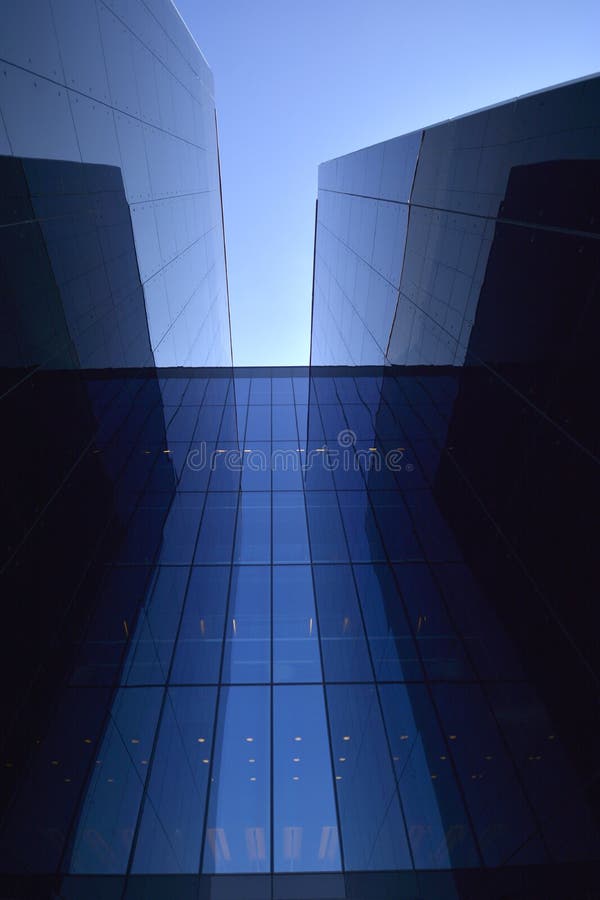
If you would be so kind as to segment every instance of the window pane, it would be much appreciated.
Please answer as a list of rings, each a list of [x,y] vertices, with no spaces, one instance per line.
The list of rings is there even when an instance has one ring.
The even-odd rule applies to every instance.
[[[309,566],[275,566],[273,570],[273,679],[277,682],[300,682],[321,681],[321,670],[318,637],[311,572]]]
[[[110,719],[85,796],[74,841],[69,868],[70,873],[91,874],[117,874],[126,872],[133,834],[137,818],[163,692],[162,688],[124,688],[118,692],[111,708]]]
[[[473,679],[474,675],[462,642],[454,630],[447,613],[446,608],[430,569],[427,565],[416,563],[393,567],[395,571],[427,673],[432,679],[454,680]]]
[[[348,541],[351,559],[355,562],[386,561],[386,557],[366,491],[343,491],[338,493],[343,521]]]
[[[372,681],[373,677],[350,566],[314,566],[314,573],[325,681]]]
[[[468,820],[455,778],[446,742],[437,723],[436,715],[424,685],[388,685],[380,685],[380,695],[399,788],[416,867],[429,869],[478,866],[478,858]]]
[[[309,491],[306,495],[309,523],[312,557],[315,562],[342,562],[347,561],[348,557],[344,532],[340,516],[336,494],[331,491]],[[317,460],[316,468],[321,467]]]
[[[279,492],[273,493],[273,548],[274,562],[284,563],[293,562],[308,562],[310,558],[307,533],[306,516],[303,492]]]
[[[238,494],[231,492],[214,493],[208,495],[201,525],[194,563],[229,563],[232,557],[233,539]]]
[[[208,777],[210,749],[212,744],[216,688],[170,688],[167,695],[146,798],[139,828],[133,871],[140,873],[197,873],[199,869],[202,834]]]
[[[228,619],[226,626],[226,638],[222,680],[226,683],[253,683],[270,682],[270,641],[271,635],[270,568],[261,566],[237,566],[233,568]]]
[[[371,685],[331,685],[326,687],[340,818],[345,867],[351,870],[408,869],[411,864],[403,819],[375,688]]]
[[[355,576],[372,658],[377,680],[403,681],[408,680],[422,680],[424,676],[414,640],[402,608],[401,601],[390,568],[385,565],[359,565],[354,567]]]
[[[274,867],[276,871],[322,871],[339,870],[341,866],[330,754],[324,705],[323,689],[320,685],[275,687],[274,692]]]
[[[204,853],[203,871],[211,873],[230,872],[265,872],[270,868],[270,687],[223,687],[220,694],[218,722]]]
[[[234,558],[236,562],[248,563],[253,562],[270,563],[271,551],[271,514],[270,493],[248,492],[240,495],[236,532],[235,554]]]
[[[187,594],[170,682],[187,684],[200,683],[218,683],[219,675],[230,570],[228,566],[193,567]]]
[[[520,849],[519,858],[522,863],[546,862],[546,853],[538,836],[531,813],[515,774],[513,764],[508,756],[480,686],[475,684],[438,684],[433,687],[434,697],[463,789],[467,805],[472,817],[486,865],[499,866]]]

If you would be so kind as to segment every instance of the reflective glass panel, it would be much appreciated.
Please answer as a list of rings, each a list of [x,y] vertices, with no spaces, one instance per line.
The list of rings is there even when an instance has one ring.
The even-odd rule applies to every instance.
[[[274,802],[274,870],[279,871],[320,871],[339,870],[341,866],[331,764],[323,695],[323,688],[319,686],[287,686],[274,688],[273,709],[273,747],[274,763],[273,780]]]
[[[222,688],[220,692],[214,762],[212,772],[203,867],[203,872],[266,872],[270,865],[270,691],[268,687],[247,686]]]

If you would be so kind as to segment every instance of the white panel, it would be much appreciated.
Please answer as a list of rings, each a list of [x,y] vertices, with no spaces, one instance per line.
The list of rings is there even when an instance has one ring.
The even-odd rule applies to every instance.
[[[98,9],[104,54],[112,103],[116,108],[134,115],[139,116],[139,106],[137,94],[135,74],[132,55],[133,51],[131,34],[123,24],[100,2]]]
[[[3,59],[57,81],[63,82],[63,74],[49,0],[3,0],[1,6],[0,55]]]
[[[80,161],[80,156],[66,91],[64,87],[59,87],[45,79],[6,64],[0,67],[0,107],[13,152],[17,156],[73,160]]]
[[[126,195],[129,203],[133,203],[150,199],[150,185],[145,153],[143,126],[138,120],[116,112],[115,119],[122,163]]]
[[[109,92],[95,0],[51,0],[65,76],[65,82],[68,87],[109,103]]]
[[[112,108],[76,93],[69,91],[69,98],[82,159],[83,162],[113,165],[121,168],[121,159],[114,121],[114,116]]]

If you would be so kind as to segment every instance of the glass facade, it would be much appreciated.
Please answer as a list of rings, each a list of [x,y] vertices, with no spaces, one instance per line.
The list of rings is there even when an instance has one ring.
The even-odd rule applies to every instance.
[[[351,154],[320,167],[310,368],[234,369],[231,352],[213,81],[202,56],[169,0],[38,0],[7,9],[0,37],[0,227],[2,475],[3,520],[0,563],[4,639],[0,656],[0,896],[21,900],[326,900],[592,897],[598,878],[597,570],[593,541],[600,502],[595,384],[598,322],[598,77],[556,88]]]
[[[449,440],[460,442],[462,392],[476,388],[467,369],[428,371],[321,369],[147,371],[134,374],[37,373],[33,384],[63,408],[66,395],[77,396],[90,414],[83,452],[41,514],[35,511],[6,556],[7,634],[4,683],[13,689],[1,767],[7,802],[0,835],[1,866],[12,896],[42,896],[45,883],[65,897],[257,897],[502,896],[501,890],[551,891],[555,884],[585,885],[600,845],[587,778],[595,740],[584,685],[534,589],[501,553],[490,559],[494,529],[479,522],[473,537],[470,481],[459,467],[448,470]],[[523,628],[538,617],[537,642],[553,642],[562,659],[528,653]],[[43,440],[54,465],[59,458],[50,427]],[[559,672],[570,703],[552,692]]]
[[[212,74],[171,0],[32,0],[26,3],[4,3],[0,33],[0,158],[3,184],[7,183],[7,164],[2,155],[26,160],[33,215],[23,216],[28,204],[10,210],[18,244],[24,232],[33,232],[32,218],[41,220],[37,241],[45,241],[63,305],[85,304],[86,316],[67,337],[77,341],[82,329],[117,311],[125,321],[139,303],[140,283],[147,321],[143,328],[157,366],[231,366],[230,334],[216,124]],[[139,334],[135,353],[114,350],[114,341],[97,334],[85,342],[87,352],[96,351],[92,366],[149,365],[139,361]],[[132,242],[126,232],[133,230],[134,262],[127,293],[119,294],[104,267],[103,256],[111,263]],[[80,241],[76,272],[66,273],[59,243],[67,238]],[[104,228],[105,241],[93,239],[90,206]],[[92,164],[121,171],[83,178],[80,171],[92,172]],[[125,195],[117,216],[109,201],[114,189]],[[103,206],[96,205],[96,179],[105,193]],[[88,227],[80,231],[82,213]],[[53,219],[47,218],[51,202]]]
[[[597,127],[600,77],[596,76],[530,95],[378,144],[321,164],[319,171],[311,355],[312,365],[451,365],[514,362],[560,354],[575,337],[594,282],[598,222],[590,187],[599,180],[600,145]]]

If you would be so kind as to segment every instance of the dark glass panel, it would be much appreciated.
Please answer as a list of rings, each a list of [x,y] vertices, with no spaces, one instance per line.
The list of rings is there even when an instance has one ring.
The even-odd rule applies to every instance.
[[[164,690],[157,688],[124,688],[118,692],[110,710],[110,718],[96,760],[82,805],[67,868],[70,873],[93,874],[118,874],[126,871],[132,840],[153,743],[155,730]]]
[[[386,555],[382,545],[378,529],[369,501],[367,491],[339,491],[338,495],[343,522],[350,552],[350,557],[353,562],[382,562],[386,560]]]
[[[203,563],[228,563],[232,560],[233,541],[238,495],[232,492],[214,493],[208,493],[197,544],[194,562],[198,564]]]
[[[500,866],[508,863],[519,850],[521,862],[537,863],[547,861],[547,854],[542,845],[528,804],[516,776],[513,764],[507,753],[480,685],[434,685],[434,697],[448,742],[449,749],[456,766],[486,865]]]
[[[379,688],[386,727],[416,868],[430,869],[461,868],[479,865],[478,856],[469,823],[455,778],[446,741],[437,723],[435,711],[424,685],[386,685]]]
[[[373,676],[358,603],[350,566],[328,565],[330,566],[314,566],[314,574],[325,681],[373,681]]]
[[[415,643],[403,610],[401,601],[390,568],[384,565],[366,565],[354,566],[354,573],[374,668],[376,680],[389,681],[423,680],[423,671]]]
[[[199,872],[202,835],[214,722],[216,688],[168,688],[140,823],[132,868],[133,873],[195,873]]]
[[[168,511],[163,529],[162,541],[159,552],[158,563],[165,565],[189,565],[193,557],[199,525],[204,505],[205,494],[184,493],[175,495]]]
[[[188,567],[157,567],[147,601],[140,611],[125,663],[123,683],[134,685],[166,683],[189,573]]]
[[[430,678],[450,680],[473,679],[474,675],[462,642],[451,623],[437,585],[428,566],[420,563],[413,563],[394,567],[408,614],[427,673]]]
[[[219,566],[193,567],[187,592],[185,606],[176,648],[171,679],[172,683],[217,683],[219,678],[230,571],[229,567]]]
[[[399,561],[419,559],[424,558],[418,542],[405,504],[399,493],[387,491],[369,491],[386,550],[391,561]]]
[[[371,685],[328,685],[326,689],[345,867],[350,870],[397,869],[411,868],[411,860],[393,771],[375,687]]]

